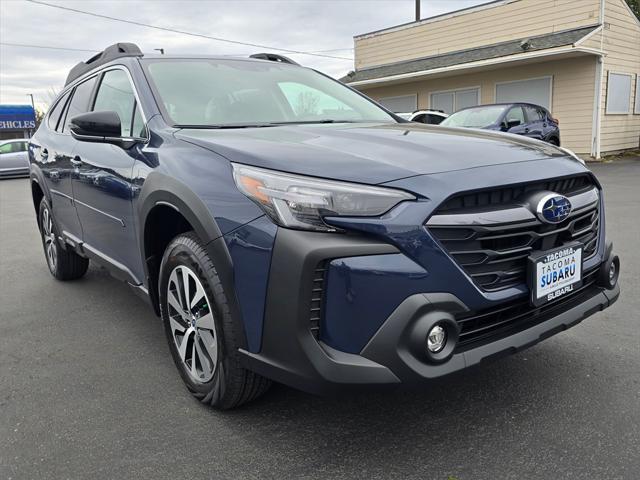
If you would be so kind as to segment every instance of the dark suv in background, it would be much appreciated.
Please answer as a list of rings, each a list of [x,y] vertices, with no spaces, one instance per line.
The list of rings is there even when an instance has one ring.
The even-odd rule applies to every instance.
[[[546,108],[537,105],[526,103],[508,103],[477,106],[463,109],[453,114],[444,120],[441,125],[451,127],[479,128],[521,135],[531,138],[544,141],[556,146],[560,146],[560,136],[559,121],[552,116]]]
[[[315,393],[354,387],[420,383],[524,348],[576,324],[617,300],[619,261],[606,237],[601,185],[580,160],[546,143],[497,133],[422,125],[403,121],[359,93],[326,76],[277,55],[261,54],[248,58],[146,56],[133,44],[117,44],[71,70],[64,88],[29,145],[32,196],[49,270],[59,280],[74,280],[85,274],[90,260],[104,267],[148,301],[163,322],[172,356],[187,387],[200,400],[218,408],[230,408],[260,396],[274,380]]]

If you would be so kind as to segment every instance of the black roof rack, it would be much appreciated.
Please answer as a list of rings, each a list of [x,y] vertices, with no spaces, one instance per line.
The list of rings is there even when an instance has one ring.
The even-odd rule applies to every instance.
[[[258,53],[256,54],[250,55],[250,58],[266,60],[275,62],[284,63],[295,65],[299,65],[298,63],[285,56],[273,53]]]
[[[103,51],[93,56],[85,62],[80,62],[70,70],[65,83],[65,86],[94,68],[109,62],[115,59],[123,57],[140,57],[144,55],[137,45],[130,43],[117,43],[108,47]]]

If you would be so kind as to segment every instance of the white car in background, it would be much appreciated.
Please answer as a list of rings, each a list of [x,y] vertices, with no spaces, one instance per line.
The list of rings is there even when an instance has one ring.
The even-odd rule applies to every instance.
[[[441,110],[418,110],[412,113],[397,113],[397,115],[407,120],[420,123],[436,125],[440,124],[440,123],[449,116]]]
[[[0,178],[5,177],[29,176],[29,170],[28,147],[29,139],[23,138],[19,139],[0,140]]]

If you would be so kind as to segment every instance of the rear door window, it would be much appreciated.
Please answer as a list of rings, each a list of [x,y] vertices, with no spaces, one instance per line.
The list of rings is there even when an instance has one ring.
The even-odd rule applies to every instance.
[[[12,143],[5,143],[7,144],[0,145],[0,154],[12,153],[13,149]]]
[[[544,109],[538,108],[537,110],[540,117],[543,122],[547,121],[549,115],[548,114]]]
[[[63,112],[69,96],[70,92],[66,92],[55,105],[49,115],[48,120],[48,125],[52,130],[56,130],[61,116]]]
[[[531,123],[540,122],[544,120],[544,118],[541,113],[540,109],[538,109],[534,107],[525,107],[526,115],[529,123]]]
[[[76,116],[89,111],[90,100],[93,92],[97,77],[93,77],[90,79],[85,81],[77,86],[74,91],[66,113],[63,132],[68,132],[71,119]]]

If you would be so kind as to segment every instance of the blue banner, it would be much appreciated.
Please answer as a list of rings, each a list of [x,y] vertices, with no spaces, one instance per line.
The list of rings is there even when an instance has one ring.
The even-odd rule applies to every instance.
[[[36,125],[35,112],[32,106],[28,105],[0,105],[0,130],[5,130],[9,129],[14,130],[23,129],[35,129]]]

